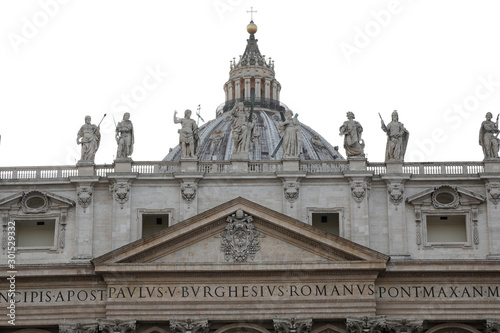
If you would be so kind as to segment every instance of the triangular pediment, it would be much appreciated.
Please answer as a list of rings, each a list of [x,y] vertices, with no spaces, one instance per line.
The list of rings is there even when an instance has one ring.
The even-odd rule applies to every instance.
[[[254,269],[278,269],[285,267],[313,267],[317,269],[330,269],[335,266],[339,269],[383,269],[388,260],[388,256],[342,238],[332,235],[292,218],[242,198],[237,198],[177,224],[145,239],[139,240],[93,260],[97,272],[116,271],[121,269],[146,271],[154,267],[154,271],[204,269],[230,270],[241,269],[242,266],[250,266]]]
[[[432,187],[413,195],[407,198],[407,202],[414,205],[432,205],[438,208],[455,208],[459,205],[476,205],[485,202],[485,198],[479,194],[464,188],[456,186],[442,185],[438,186]]]
[[[4,210],[17,209],[22,209],[23,213],[30,214],[44,213],[52,209],[68,208],[75,206],[75,202],[68,198],[46,191],[31,190],[33,191],[21,191],[0,200],[0,209]]]

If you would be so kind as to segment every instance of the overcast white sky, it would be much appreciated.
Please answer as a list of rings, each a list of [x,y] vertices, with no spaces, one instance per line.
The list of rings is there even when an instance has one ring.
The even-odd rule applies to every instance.
[[[257,38],[261,53],[275,60],[276,77],[282,86],[281,101],[298,114],[300,121],[315,129],[344,154],[338,129],[345,119],[346,111],[352,110],[364,128],[365,151],[370,162],[383,162],[386,136],[380,128],[379,111],[387,123],[393,110],[399,110],[400,119],[410,131],[410,141],[406,156],[406,161],[481,161],[483,157],[478,141],[478,130],[486,112],[500,113],[500,2],[496,0],[440,0],[369,0],[311,0],[307,1],[283,0],[192,0],[188,1],[152,0],[1,0],[0,5],[0,135],[0,166],[45,165],[72,165],[80,158],[76,134],[88,113],[96,124],[107,114],[101,126],[103,137],[95,159],[97,164],[112,163],[116,152],[113,117],[119,121],[125,111],[129,111],[136,131],[135,161],[160,161],[178,142],[177,125],[172,122],[173,110],[195,109],[201,103],[201,113],[205,120],[214,119],[216,106],[224,102],[223,84],[228,80],[230,58],[243,54],[248,36],[246,26],[250,20],[247,10],[255,8],[254,21],[258,26]]]

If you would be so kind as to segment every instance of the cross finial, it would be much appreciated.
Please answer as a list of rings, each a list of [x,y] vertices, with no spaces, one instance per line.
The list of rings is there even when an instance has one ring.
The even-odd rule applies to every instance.
[[[251,21],[253,21],[253,13],[256,12],[254,13],[258,12],[253,10],[253,8],[252,6],[250,11],[247,11],[247,13],[251,13]]]

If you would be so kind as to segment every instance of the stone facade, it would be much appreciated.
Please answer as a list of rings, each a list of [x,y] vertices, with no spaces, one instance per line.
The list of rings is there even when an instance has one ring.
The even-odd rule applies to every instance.
[[[0,323],[0,331],[8,333],[115,333],[219,333],[230,332],[343,333],[498,332],[500,325],[500,215],[498,211],[500,180],[500,161],[488,159],[482,162],[406,163],[397,159],[375,164],[358,155],[346,160],[316,135],[313,153],[311,138],[303,135],[305,155],[281,160],[254,160],[260,153],[218,159],[182,158],[156,162],[139,162],[124,158],[106,166],[83,163],[69,167],[24,167],[0,168],[0,206],[2,229],[0,304],[7,314]],[[217,116],[228,132],[212,132],[230,143],[230,110],[218,110]],[[201,154],[214,149],[214,137],[200,127]],[[269,126],[276,110],[260,109],[255,114]],[[237,98],[236,81],[226,84],[226,100]],[[274,62],[257,57],[255,66],[263,66],[274,75]],[[247,64],[232,63],[231,78]],[[277,99],[280,86],[268,95]],[[252,80],[243,83],[251,88]],[[250,153],[259,147],[250,146]]]

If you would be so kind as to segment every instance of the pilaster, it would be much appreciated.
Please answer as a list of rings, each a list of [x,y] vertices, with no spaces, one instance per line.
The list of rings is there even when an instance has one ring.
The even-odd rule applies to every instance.
[[[297,219],[299,218],[300,196],[300,181],[307,176],[305,172],[297,172],[283,172],[277,173],[277,177],[281,178],[283,185],[283,210],[284,214]]]
[[[131,212],[131,192],[132,187],[131,185],[133,181],[137,176],[137,174],[129,173],[123,173],[119,174],[116,173],[107,175],[111,182],[109,189],[113,197],[112,240],[112,250],[116,249],[129,243],[136,239],[132,239],[132,234],[137,234],[132,232],[131,217],[133,215]]]
[[[500,187],[500,173],[486,173],[479,176],[484,180],[486,189],[486,212],[488,229],[489,245],[489,252],[488,259],[500,259]],[[487,163],[493,163],[492,161]],[[486,164],[485,166],[485,172],[486,170]]]
[[[174,176],[179,182],[180,186],[180,196],[179,203],[180,201],[179,221],[182,221],[198,214],[198,183],[203,177],[203,173],[183,173],[175,173]]]
[[[408,174],[402,174],[402,164],[398,163],[392,163],[387,165],[387,171],[400,171],[396,173],[388,173],[381,175],[381,178],[386,182],[387,188],[387,225],[388,233],[389,255],[394,258],[405,259],[409,259],[407,239],[407,230],[406,213],[404,201],[404,183],[412,177]]]
[[[93,258],[93,245],[94,213],[94,202],[93,198],[94,192],[94,184],[99,181],[99,177],[93,176],[95,177],[72,177],[71,182],[75,183],[77,195],[76,216],[76,221],[74,233],[76,241],[75,250],[75,255],[71,260],[87,260]]]

